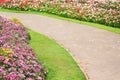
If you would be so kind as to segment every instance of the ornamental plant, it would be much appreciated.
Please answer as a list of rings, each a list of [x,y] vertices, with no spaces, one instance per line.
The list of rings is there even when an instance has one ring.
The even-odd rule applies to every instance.
[[[113,27],[117,27],[120,28],[120,2],[119,0],[115,2],[109,1],[111,0],[107,1],[102,1],[102,2],[98,0],[99,1],[95,0],[64,0],[66,1],[62,0],[11,0],[9,1],[1,1],[0,6],[3,8],[18,10],[26,11],[30,11],[45,12],[52,14],[59,15],[65,17],[67,17],[76,19],[84,21],[92,22],[106,25]]]
[[[29,44],[30,40],[26,38],[29,36],[27,35],[28,33],[27,29],[21,25],[17,24],[15,23],[17,22],[13,22],[6,19],[0,16],[0,80],[45,80],[45,76],[47,72],[43,67],[41,63],[38,60],[36,56],[34,51],[33,50],[30,46]]]

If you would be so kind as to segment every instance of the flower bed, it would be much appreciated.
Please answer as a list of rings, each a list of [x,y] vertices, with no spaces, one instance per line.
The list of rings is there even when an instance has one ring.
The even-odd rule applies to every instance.
[[[45,77],[46,71],[41,64],[37,59],[37,58],[33,50],[30,46],[29,43],[30,41],[28,33],[25,27],[20,26],[22,25],[17,24],[14,22],[8,20],[2,17],[0,17],[0,80],[45,80]]]
[[[114,27],[116,27],[120,28],[120,2],[113,2],[111,1],[103,2],[91,0],[78,0],[78,2],[71,0],[66,0],[64,3],[64,0],[57,0],[59,1],[53,0],[43,0],[45,1],[41,0],[10,0],[5,2],[3,2],[5,3],[1,2],[1,7],[3,8],[19,10],[26,11],[30,11],[45,12],[57,15],[61,15],[60,16],[72,18],[85,21],[97,23],[106,25]]]

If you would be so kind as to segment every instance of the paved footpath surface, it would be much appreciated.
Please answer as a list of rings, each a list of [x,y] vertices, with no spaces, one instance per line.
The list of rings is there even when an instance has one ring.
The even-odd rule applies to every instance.
[[[84,72],[88,75],[89,79],[90,80],[120,80],[120,35],[116,34],[103,30],[88,26],[70,22],[56,19],[51,18],[43,16],[32,14],[11,13],[6,13],[0,12],[0,15],[7,18],[16,17],[21,20],[22,20],[23,23],[33,30],[48,36],[54,39],[60,44],[62,45],[71,52],[71,54],[73,57],[77,62],[79,66],[83,68]]]

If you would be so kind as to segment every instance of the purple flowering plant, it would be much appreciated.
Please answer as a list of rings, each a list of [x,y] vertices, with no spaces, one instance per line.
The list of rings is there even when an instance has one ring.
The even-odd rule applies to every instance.
[[[28,34],[29,34],[26,28],[21,26],[22,25],[17,24],[14,22],[8,20],[0,16],[0,80],[45,80],[45,76],[47,72],[43,67],[41,63],[38,60],[33,50],[30,46],[29,44],[30,40],[28,38]]]

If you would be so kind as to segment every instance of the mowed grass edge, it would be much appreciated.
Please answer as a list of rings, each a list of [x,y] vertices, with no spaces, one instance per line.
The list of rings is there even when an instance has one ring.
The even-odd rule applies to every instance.
[[[32,48],[34,49],[39,60],[43,63],[45,67],[48,71],[47,78],[46,80],[86,80],[86,78],[82,71],[81,71],[79,67],[70,54],[62,47],[53,40],[43,35],[38,33],[31,30],[29,30],[31,37],[31,43],[30,43]]]

